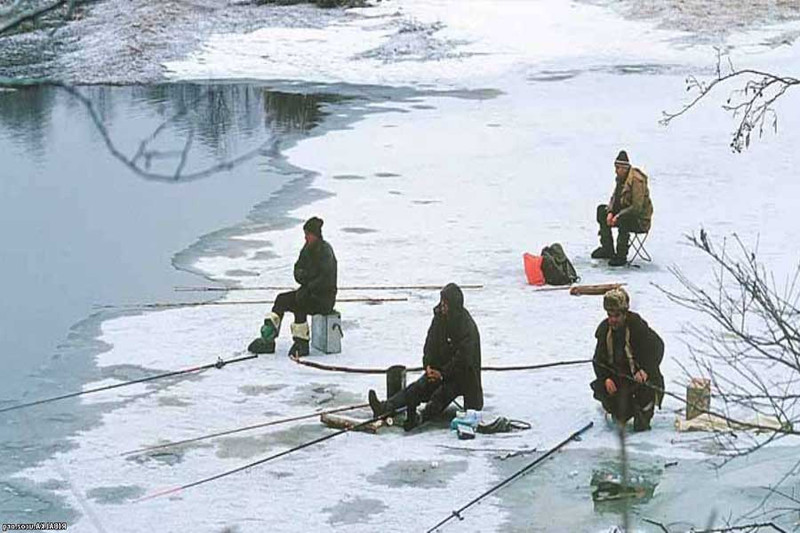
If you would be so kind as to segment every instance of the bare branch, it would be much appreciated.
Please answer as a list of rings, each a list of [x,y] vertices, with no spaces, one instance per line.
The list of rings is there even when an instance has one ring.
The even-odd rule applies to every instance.
[[[695,97],[676,112],[663,111],[660,123],[666,126],[674,119],[684,114],[693,108],[719,86],[744,80],[743,85],[732,90],[722,108],[740,121],[732,134],[731,149],[738,153],[749,147],[752,132],[757,131],[759,137],[763,136],[764,127],[768,122],[777,133],[777,114],[773,107],[776,101],[785,94],[789,88],[800,84],[800,80],[796,78],[753,69],[736,69],[728,55],[717,48],[716,77],[709,82],[702,81],[693,76],[686,77],[686,91],[696,93]],[[723,74],[722,63],[723,56],[727,59],[728,72]]]
[[[671,269],[683,290],[677,292],[658,287],[670,300],[697,314],[686,327],[689,361],[677,362],[686,378],[701,377],[711,379],[715,408],[705,411],[728,422],[730,431],[712,433],[719,448],[718,467],[771,445],[787,436],[800,434],[800,314],[796,305],[800,297],[799,266],[786,278],[783,287],[779,288],[774,276],[758,261],[757,246],[749,248],[734,234],[731,248],[725,239],[718,248],[704,231],[700,230],[699,235],[687,235],[689,244],[704,254],[712,263],[713,280],[702,287],[676,268]],[[705,531],[756,531],[764,527],[783,532],[773,521],[800,510],[798,498],[781,487],[791,477],[795,477],[800,466],[799,460],[767,493],[759,505],[738,519],[772,520],[742,525],[729,523],[726,528],[712,529],[710,525]],[[765,416],[775,427],[765,427]],[[761,430],[761,436],[743,430]],[[750,425],[739,425],[741,420],[753,421]],[[665,394],[684,402],[683,398],[667,393]]]
[[[760,523],[755,523],[719,528],[697,530],[693,530],[693,533],[720,533],[740,531],[755,532],[765,528],[769,528],[779,532],[788,533],[773,522],[762,522]]]
[[[165,152],[148,148],[150,142],[155,139],[166,126],[168,121],[163,123],[147,138],[140,143],[137,152],[131,157],[126,156],[121,149],[116,146],[96,109],[90,100],[76,88],[65,83],[49,81],[45,83],[62,89],[81,103],[88,113],[110,153],[125,166],[141,177],[162,181],[191,180],[206,177],[222,171],[229,170],[256,156],[271,153],[277,150],[278,138],[272,136],[253,149],[238,156],[190,173],[183,173],[193,142],[193,129],[188,135],[182,150]],[[152,159],[179,158],[175,171],[168,174],[153,172],[149,170]],[[44,84],[39,80],[17,80],[0,78],[0,87],[16,88]],[[173,115],[172,120],[184,114],[185,109]]]
[[[96,0],[54,0],[52,3],[32,8],[17,15],[0,27],[0,36],[9,31],[15,29],[25,22],[32,20],[58,9],[66,4],[67,8],[64,20],[69,20],[72,16],[76,5],[92,2]],[[18,10],[24,0],[18,0],[4,12],[0,12],[0,16],[7,16]]]
[[[647,518],[643,518],[642,520],[653,525],[657,525],[664,533],[670,533],[669,529],[662,523],[661,523]]]

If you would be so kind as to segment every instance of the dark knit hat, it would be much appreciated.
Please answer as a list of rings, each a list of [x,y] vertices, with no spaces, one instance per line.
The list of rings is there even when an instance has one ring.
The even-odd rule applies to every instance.
[[[630,166],[630,163],[627,152],[625,150],[621,150],[617,156],[615,162],[615,164],[627,166]]]
[[[319,238],[322,238],[322,227],[324,223],[323,220],[317,217],[312,217],[306,221],[303,227],[304,232],[314,235]]]

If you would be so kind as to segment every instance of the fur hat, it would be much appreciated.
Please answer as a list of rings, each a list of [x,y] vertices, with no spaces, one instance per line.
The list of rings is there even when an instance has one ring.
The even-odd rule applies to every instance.
[[[628,310],[630,305],[630,300],[629,296],[625,290],[621,288],[614,288],[605,293],[603,301],[603,307],[608,312],[624,312]]]
[[[317,217],[312,217],[306,221],[303,227],[304,232],[314,235],[319,238],[322,238],[322,234],[321,232],[324,221]]]

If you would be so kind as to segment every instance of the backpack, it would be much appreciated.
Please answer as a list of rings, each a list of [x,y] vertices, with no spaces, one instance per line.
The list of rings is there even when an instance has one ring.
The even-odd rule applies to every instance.
[[[541,252],[542,260],[542,269],[547,284],[554,285],[568,285],[577,282],[580,278],[577,274],[575,268],[567,257],[562,247],[558,242],[551,245],[544,247]]]

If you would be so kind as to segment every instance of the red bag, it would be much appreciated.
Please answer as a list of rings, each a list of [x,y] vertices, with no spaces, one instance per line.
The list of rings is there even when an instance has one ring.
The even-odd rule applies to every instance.
[[[524,253],[523,256],[525,273],[527,278],[528,284],[533,285],[545,285],[545,278],[542,269],[542,262],[543,258],[540,256],[535,256],[528,253]]]

